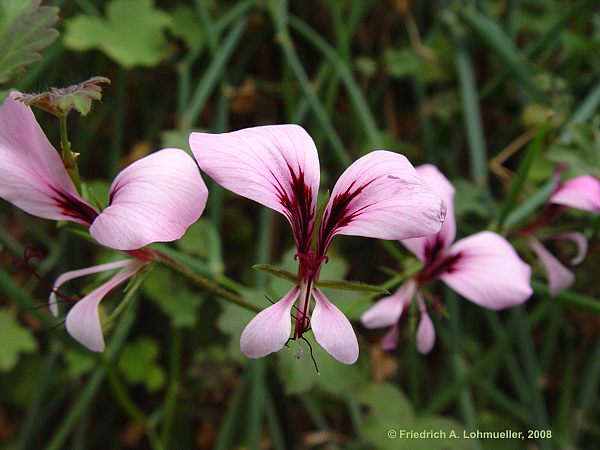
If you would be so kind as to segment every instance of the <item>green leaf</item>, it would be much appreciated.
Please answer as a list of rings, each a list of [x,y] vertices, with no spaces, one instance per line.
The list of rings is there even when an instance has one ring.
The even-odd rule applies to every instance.
[[[145,386],[148,391],[153,392],[157,391],[165,384],[166,376],[163,368],[156,363],[160,352],[159,345],[153,340],[147,337],[141,337],[136,340],[125,347],[119,361],[119,367],[128,382],[132,384],[141,384]]]
[[[501,230],[507,217],[517,204],[518,196],[522,191],[531,167],[537,156],[541,150],[545,138],[551,127],[551,123],[546,121],[540,128],[534,140],[528,147],[524,157],[520,163],[505,200],[501,212],[498,222],[498,229]]]
[[[191,328],[195,326],[197,322],[197,312],[203,302],[203,297],[197,292],[193,292],[186,287],[178,277],[174,276],[172,272],[162,267],[155,267],[152,272],[152,276],[148,277],[143,286],[145,294],[168,316],[175,327],[182,328]]]
[[[109,3],[106,13],[107,19],[80,15],[68,21],[64,40],[66,47],[79,51],[84,51],[96,48],[100,50],[125,68],[130,68],[136,66],[156,66],[168,56],[168,43],[165,36],[165,29],[170,23],[171,19],[167,14],[154,8],[152,0],[115,0]]]
[[[105,208],[108,204],[110,184],[107,180],[101,179],[96,179],[94,180],[90,180],[82,183],[82,195],[86,201],[101,210]]]
[[[385,54],[385,58],[388,71],[391,76],[399,79],[410,76],[420,71],[422,65],[420,59],[412,49],[401,49],[403,50],[388,49]]]
[[[328,253],[329,261],[322,266],[320,277],[326,279],[343,280],[349,270],[348,263],[332,249]],[[353,291],[332,289],[327,286],[321,286],[323,292],[329,300],[343,309],[343,306],[348,305],[362,296],[361,292]],[[293,281],[281,277],[271,278],[268,292],[273,295],[272,300],[279,300],[291,287],[290,282],[295,283],[295,276]],[[294,260],[295,248],[291,248],[282,255],[282,260],[278,262],[277,268],[292,274],[298,273],[298,262]],[[353,320],[357,319],[364,310],[357,309],[349,319]],[[365,310],[369,305],[365,304]]]
[[[513,72],[519,79],[526,91],[535,99],[543,103],[547,103],[548,97],[540,89],[536,83],[535,78],[527,60],[521,55],[509,36],[507,36],[497,22],[474,9],[470,9],[467,11],[463,10],[459,11],[459,16],[482,40],[486,42]]]
[[[58,32],[52,28],[58,18],[58,7],[40,6],[41,0],[3,0],[0,4],[0,83],[5,83],[28,66],[41,58],[40,51],[49,46],[58,36]]]
[[[14,368],[18,361],[20,354],[32,352],[37,348],[37,344],[31,332],[27,329],[21,326],[16,320],[13,314],[5,310],[0,310],[0,371],[8,371]]]
[[[181,250],[189,254],[195,255],[206,260],[222,264],[221,259],[221,254],[219,232],[213,223],[207,219],[201,219],[187,229],[185,235],[176,242],[176,246]]]
[[[179,148],[185,150],[188,154],[193,155],[189,146],[189,137],[191,132],[196,130],[189,129],[175,129],[162,131],[160,134],[161,140],[161,148]]]
[[[199,25],[200,19],[196,13],[196,10],[190,6],[186,6],[180,5],[174,9],[171,13],[172,20],[170,21],[169,30],[173,35],[183,40],[189,49],[195,49],[201,46],[204,40],[204,33],[202,29]]]
[[[439,416],[415,416],[413,408],[404,394],[392,384],[372,384],[360,392],[359,401],[369,410],[359,430],[360,435],[375,447],[382,450],[404,448],[409,448],[413,450],[471,449],[476,448],[472,440],[462,439],[464,427],[452,419]],[[417,433],[421,431],[439,431],[445,434],[445,437],[408,437],[402,433],[411,432]]]
[[[213,222],[208,219],[200,219],[188,228],[184,236],[177,241],[175,245],[186,254],[197,256],[208,262],[210,269],[211,276],[214,278],[221,276],[225,269],[223,261],[221,242],[219,232]]]
[[[373,76],[377,71],[378,67],[377,62],[375,59],[365,56],[360,56],[355,59],[354,64],[358,72],[367,77]]]
[[[239,345],[241,333],[245,327],[256,314],[256,313],[240,307],[227,301],[223,306],[223,310],[219,317],[217,324],[219,330],[230,337],[228,348],[228,353],[234,358],[240,361],[246,361],[247,359],[241,352]],[[270,306],[269,302],[265,297],[265,291],[261,289],[246,289],[239,294],[248,302],[264,308]]]
[[[487,200],[482,190],[477,188],[474,184],[467,180],[461,178],[461,179],[452,180],[456,191],[454,204],[455,206],[455,214],[457,217],[469,214],[474,214],[485,219],[488,214],[488,209],[486,205]]]
[[[101,100],[102,94],[101,84],[110,84],[110,79],[98,76],[89,79],[81,83],[63,88],[52,88],[48,91],[40,94],[24,94],[17,99],[30,106],[35,106],[45,110],[57,116],[66,116],[73,109],[77,110],[82,116],[87,115],[91,109],[93,100]]]
[[[66,350],[64,357],[67,368],[67,372],[70,378],[76,378],[92,370],[96,365],[96,361],[91,352],[74,347]]]
[[[339,396],[352,391],[357,392],[365,388],[367,381],[365,362],[364,358],[354,365],[346,365],[337,361],[317,344],[312,337],[307,334],[306,338],[310,340],[315,360],[319,370],[318,374],[313,361],[308,344],[302,340],[289,342],[289,348],[283,348],[278,354],[278,364],[279,374],[287,394],[298,394],[303,393],[315,387],[330,394]]]

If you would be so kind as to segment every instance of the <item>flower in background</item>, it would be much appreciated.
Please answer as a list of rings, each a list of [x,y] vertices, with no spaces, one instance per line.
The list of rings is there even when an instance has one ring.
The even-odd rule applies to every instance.
[[[189,226],[199,218],[204,209],[208,193],[193,159],[181,149],[166,149],[158,151],[133,163],[118,174],[109,191],[109,205],[99,212],[79,195],[64,166],[58,153],[52,146],[37,122],[31,108],[16,100],[20,93],[12,92],[0,109],[0,197],[32,215],[48,219],[73,221],[88,227],[93,238],[102,245],[129,253],[133,258],[65,273],[57,279],[50,297],[50,309],[55,316],[58,312],[55,292],[63,283],[78,277],[109,270],[121,269],[116,275],[81,299],[70,310],[66,318],[66,330],[78,341],[93,351],[103,351],[105,346],[98,311],[99,302],[113,289],[139,271],[148,262],[149,256],[139,249],[153,242],[165,242],[179,239]]]
[[[259,358],[279,350],[290,340],[292,307],[297,301],[296,318],[292,339],[300,339],[310,326],[318,343],[336,359],[346,364],[352,364],[357,360],[359,351],[356,337],[349,321],[337,307],[332,304],[316,286],[322,264],[327,260],[327,250],[334,236],[340,234],[389,239],[403,239],[437,233],[444,218],[444,206],[439,196],[435,195],[417,174],[408,160],[402,155],[382,150],[372,152],[353,163],[341,176],[334,187],[317,230],[315,230],[317,198],[320,177],[319,160],[314,142],[304,129],[296,125],[274,125],[251,128],[223,134],[191,133],[190,145],[201,169],[221,185],[237,194],[258,202],[283,214],[291,225],[297,251],[296,258],[299,262],[298,283],[280,300],[260,313],[247,325],[242,334],[240,344],[242,352],[250,358]],[[315,302],[311,315],[311,296]]]
[[[529,236],[529,245],[537,257],[545,272],[548,280],[550,294],[554,296],[571,286],[575,280],[575,275],[551,253],[545,247],[532,233],[538,229],[554,220],[567,208],[571,208],[591,212],[600,212],[600,180],[590,175],[582,175],[569,180],[562,184],[558,184],[550,198],[548,206],[535,222],[520,231],[521,235]],[[580,264],[586,256],[588,247],[586,238],[581,232],[563,232],[546,236],[545,240],[568,240],[574,242],[577,248],[577,255],[569,261],[570,266]],[[560,169],[557,173],[557,179],[560,175]]]
[[[521,260],[514,249],[505,238],[494,232],[484,231],[459,240],[453,244],[456,233],[456,222],[453,209],[454,189],[451,183],[434,165],[424,165],[416,169],[420,176],[428,183],[431,188],[443,198],[447,208],[446,218],[439,233],[433,236],[422,238],[403,240],[402,244],[423,263],[423,268],[419,273],[402,285],[396,293],[379,301],[363,314],[361,321],[366,328],[392,327],[381,343],[385,349],[395,348],[398,336],[399,320],[415,296],[420,314],[420,320],[416,334],[417,347],[420,353],[427,354],[432,350],[435,342],[435,331],[421,289],[425,285],[436,280],[441,280],[455,291],[467,299],[488,309],[497,310],[519,305],[529,298],[532,293],[530,285],[531,268]]]

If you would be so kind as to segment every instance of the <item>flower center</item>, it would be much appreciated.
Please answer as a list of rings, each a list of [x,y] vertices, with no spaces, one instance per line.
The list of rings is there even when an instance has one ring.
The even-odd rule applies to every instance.
[[[462,256],[462,252],[458,252],[450,255],[441,255],[426,265],[420,273],[415,277],[418,284],[422,285],[435,280],[441,276],[445,272],[452,273],[455,269],[456,264]]]
[[[318,257],[316,253],[312,250],[310,250],[305,254],[298,252],[294,255],[294,259],[299,261],[299,268],[298,275],[300,279],[313,281],[317,280],[323,263],[327,263],[330,259],[325,255]]]

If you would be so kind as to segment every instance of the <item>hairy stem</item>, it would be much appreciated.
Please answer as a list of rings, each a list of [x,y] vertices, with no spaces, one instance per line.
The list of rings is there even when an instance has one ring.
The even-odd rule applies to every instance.
[[[177,272],[182,275],[190,281],[208,291],[209,291],[222,298],[254,312],[260,312],[261,308],[248,302],[239,296],[227,290],[210,280],[200,275],[175,261],[159,251],[153,250],[153,255],[155,260],[166,267]]]
[[[66,115],[60,115],[60,131],[62,154],[63,161],[66,169],[78,192],[81,194],[81,183],[77,163],[77,158],[78,154],[72,152],[70,143],[68,139],[66,120]]]

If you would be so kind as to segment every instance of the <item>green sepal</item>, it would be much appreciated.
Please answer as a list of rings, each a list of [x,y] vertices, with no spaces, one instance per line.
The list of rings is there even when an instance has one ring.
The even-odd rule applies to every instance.
[[[360,282],[346,281],[318,280],[316,284],[318,287],[339,290],[367,293],[382,294],[388,295],[391,293],[383,287]]]

